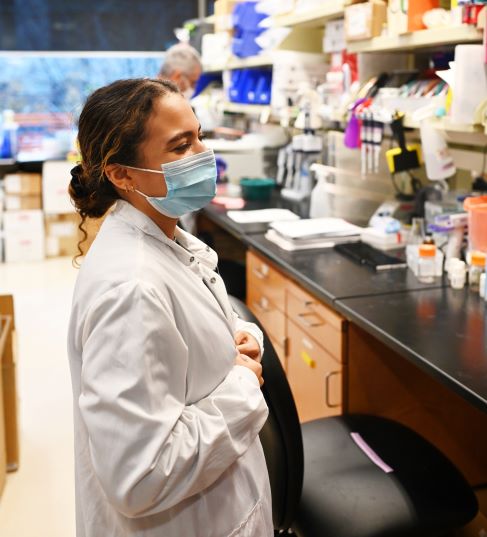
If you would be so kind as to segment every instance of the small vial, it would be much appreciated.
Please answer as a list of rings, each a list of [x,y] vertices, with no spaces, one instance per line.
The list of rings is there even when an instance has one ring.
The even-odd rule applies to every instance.
[[[419,247],[418,272],[418,280],[423,283],[433,283],[436,271],[436,264],[435,260],[436,254],[436,246],[429,244],[421,244]]]
[[[475,251],[471,253],[471,258],[469,270],[469,285],[472,290],[477,291],[479,290],[480,282],[480,277],[485,271],[486,256],[485,253],[479,251]]]

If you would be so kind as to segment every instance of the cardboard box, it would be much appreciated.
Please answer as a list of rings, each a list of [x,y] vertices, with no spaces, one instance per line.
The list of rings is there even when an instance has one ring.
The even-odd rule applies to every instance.
[[[18,470],[20,457],[19,450],[18,417],[17,391],[16,386],[16,363],[12,364],[3,364],[2,369],[3,401],[6,448],[6,460],[8,473],[9,472]]]
[[[0,313],[0,496],[3,491],[6,479],[7,465],[7,444],[6,440],[5,423],[4,398],[3,380],[4,358],[5,350],[7,343],[8,335],[11,331],[12,319],[11,315],[5,315]]]
[[[46,257],[71,256],[73,257],[79,254],[78,245],[79,241],[84,237],[79,229],[80,217],[76,212],[75,214],[53,215],[46,215],[45,220],[46,248]],[[84,255],[88,251],[100,228],[105,217],[98,219],[92,219],[90,218],[85,221],[84,228],[87,233],[87,238],[81,245]]]
[[[223,32],[228,31],[233,29],[232,16],[233,11],[236,4],[239,3],[239,0],[215,0],[214,5],[214,27],[215,33]]]
[[[5,485],[6,479],[7,466],[6,445],[4,422],[3,395],[2,382],[0,382],[0,498],[1,496]],[[1,367],[0,369],[0,377],[1,375]]]
[[[5,199],[5,210],[11,211],[14,210],[33,210],[42,208],[42,199],[40,194],[36,195],[22,195],[6,194]]]
[[[386,3],[380,0],[371,0],[371,1],[346,7],[345,12],[345,32],[347,41],[363,40],[372,38],[381,35],[384,25],[387,20],[387,7]]]
[[[40,196],[42,188],[42,179],[40,174],[28,173],[19,173],[15,174],[7,174],[4,178],[4,186],[6,194],[10,194],[26,196]]]
[[[49,215],[66,214],[75,214],[75,209],[70,198],[68,191],[69,184],[71,179],[70,171],[73,167],[73,163],[66,161],[47,161],[43,164],[42,179],[42,188],[44,212]]]
[[[408,14],[407,7],[403,0],[389,0],[387,12],[387,20],[388,36],[397,36],[408,32]]]
[[[0,315],[8,315],[11,319],[10,328],[6,340],[1,367],[2,373],[2,386],[0,387],[3,391],[4,425],[6,441],[6,455],[7,471],[13,471],[18,469],[20,457],[18,425],[18,411],[16,381],[16,336],[15,325],[14,304],[12,295],[0,295]]]
[[[78,252],[77,246],[80,239],[81,235],[78,229],[80,218],[78,213],[72,214],[46,215],[45,220],[46,252],[46,257],[71,256],[75,256]]]
[[[45,255],[44,241],[45,242],[43,215],[41,210],[31,210],[27,211],[9,211],[5,212],[3,217],[4,225],[4,236],[5,258],[5,262],[15,262],[38,261],[44,259]]]

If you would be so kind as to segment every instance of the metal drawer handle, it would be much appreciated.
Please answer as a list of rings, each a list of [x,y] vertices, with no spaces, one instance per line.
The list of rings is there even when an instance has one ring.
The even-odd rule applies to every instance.
[[[298,316],[303,324],[307,327],[312,328],[322,326],[326,324],[325,321],[320,318],[319,315],[314,312],[309,312],[305,313],[298,313]],[[305,318],[310,316],[314,316],[321,320],[318,322],[310,322]]]
[[[269,272],[269,268],[265,265],[263,265],[262,268],[262,270],[260,270],[256,268],[253,269],[253,273],[257,278],[262,280],[267,278]]]
[[[266,300],[265,305],[264,305],[261,300],[260,302],[254,301],[253,304],[254,308],[262,313],[268,313],[272,311],[271,309],[266,306],[268,303]]]
[[[331,403],[330,400],[330,379],[335,375],[339,375],[342,373],[339,371],[333,371],[328,373],[327,373],[325,377],[325,399],[326,405],[330,408],[335,408],[340,407],[341,403],[335,404]]]

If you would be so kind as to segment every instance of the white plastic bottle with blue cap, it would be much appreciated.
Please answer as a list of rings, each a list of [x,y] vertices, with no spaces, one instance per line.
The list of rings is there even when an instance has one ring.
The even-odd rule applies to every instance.
[[[18,151],[18,125],[15,121],[15,115],[13,110],[4,110],[3,115],[2,132],[0,148],[0,158],[5,159],[15,159]]]

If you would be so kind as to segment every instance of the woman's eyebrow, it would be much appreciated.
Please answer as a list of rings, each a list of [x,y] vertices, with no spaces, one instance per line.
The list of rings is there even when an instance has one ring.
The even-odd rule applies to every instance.
[[[193,131],[187,131],[181,132],[172,137],[167,143],[167,145],[168,145],[172,144],[184,138],[187,138],[192,136],[193,135]],[[198,132],[198,134],[201,130],[201,125],[199,125]]]

